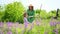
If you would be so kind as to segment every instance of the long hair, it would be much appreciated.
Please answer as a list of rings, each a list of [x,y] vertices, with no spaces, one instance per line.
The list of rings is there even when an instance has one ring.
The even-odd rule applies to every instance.
[[[29,6],[29,10],[33,10],[33,6]]]

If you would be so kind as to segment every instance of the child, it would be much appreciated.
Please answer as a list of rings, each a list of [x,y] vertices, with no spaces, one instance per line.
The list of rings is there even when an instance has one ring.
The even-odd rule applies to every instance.
[[[24,15],[24,29],[22,33],[23,34],[26,32],[26,28],[28,27],[28,23],[29,23],[27,20],[27,13],[24,13],[23,17]]]
[[[24,21],[25,29],[27,27],[29,23],[27,19],[27,13],[24,13]]]

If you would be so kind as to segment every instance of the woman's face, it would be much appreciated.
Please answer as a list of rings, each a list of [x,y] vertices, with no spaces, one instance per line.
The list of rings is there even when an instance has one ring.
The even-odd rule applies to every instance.
[[[32,10],[32,7],[30,7],[30,10]]]
[[[31,10],[33,10],[33,7],[31,6],[28,8]]]

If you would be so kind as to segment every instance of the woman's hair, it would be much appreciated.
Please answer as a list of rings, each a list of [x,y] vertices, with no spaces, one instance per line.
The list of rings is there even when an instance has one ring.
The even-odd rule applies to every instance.
[[[29,10],[33,10],[33,6],[29,6]]]

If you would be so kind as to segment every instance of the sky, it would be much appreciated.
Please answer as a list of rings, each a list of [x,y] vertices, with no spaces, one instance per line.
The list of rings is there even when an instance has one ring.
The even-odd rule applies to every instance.
[[[43,9],[47,11],[48,12],[51,10],[57,10],[55,9],[60,8],[60,0],[0,0],[0,5],[3,5],[11,3],[16,1],[21,2],[24,6],[25,7],[29,8],[28,7],[31,3],[34,7],[34,11],[36,9]]]

